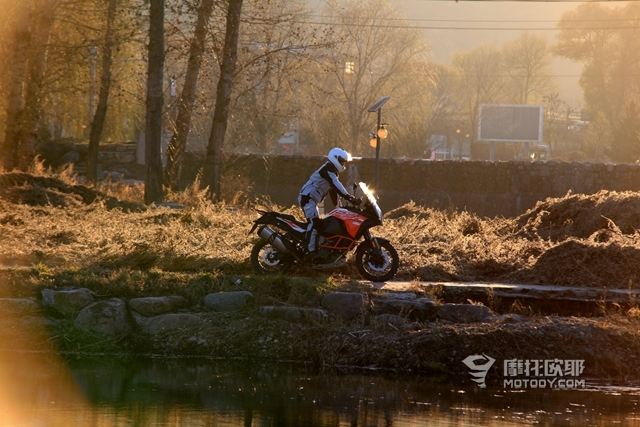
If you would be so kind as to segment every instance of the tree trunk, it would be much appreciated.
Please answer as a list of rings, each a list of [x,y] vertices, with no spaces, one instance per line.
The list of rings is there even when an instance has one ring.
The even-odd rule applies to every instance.
[[[211,132],[209,137],[203,176],[203,184],[209,188],[208,195],[213,201],[220,201],[220,184],[222,161],[222,150],[224,143],[230,106],[230,100],[237,59],[237,49],[239,34],[240,17],[243,0],[229,0],[226,27],[225,41],[219,79],[216,94],[216,101]]]
[[[110,90],[113,58],[112,57],[112,52],[115,40],[113,27],[115,20],[117,4],[117,0],[109,0],[107,10],[107,15],[104,46],[102,53],[102,69],[98,102],[96,112],[91,124],[87,160],[86,178],[88,183],[95,185],[97,178],[97,169],[98,163],[99,145],[106,116],[108,108],[108,99]]]
[[[3,144],[0,148],[0,154],[4,160],[2,164],[6,170],[11,170],[18,166],[18,158],[20,134],[20,118],[23,105],[23,91],[26,74],[29,46],[31,35],[29,25],[29,8],[25,5],[22,10],[17,22],[14,37],[10,82],[6,110],[6,123],[5,136]]]
[[[21,116],[21,120],[18,167],[23,170],[28,169],[36,154],[37,136],[41,110],[42,88],[46,67],[49,40],[53,26],[55,10],[57,5],[57,0],[44,0],[34,12],[31,23],[32,31],[27,68],[27,75],[24,98],[24,106]]]
[[[161,148],[162,126],[163,90],[164,42],[164,0],[150,0],[150,18],[148,60],[148,72],[146,110],[145,158],[146,166],[145,189],[144,200],[146,204],[163,202]]]
[[[165,170],[165,185],[174,190],[178,190],[186,145],[190,127],[193,106],[196,94],[196,88],[203,55],[207,30],[207,24],[210,19],[213,9],[213,0],[202,0],[198,12],[197,20],[191,45],[184,85],[178,104],[178,113],[175,130],[167,149],[167,162]]]

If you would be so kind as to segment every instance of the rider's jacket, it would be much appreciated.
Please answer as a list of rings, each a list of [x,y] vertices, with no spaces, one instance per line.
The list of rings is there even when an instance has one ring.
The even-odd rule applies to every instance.
[[[319,203],[324,199],[331,189],[333,189],[342,197],[347,197],[349,194],[338,178],[338,171],[332,163],[328,161],[311,175],[311,176],[307,182],[302,188],[299,194],[303,196],[307,195],[317,203]]]

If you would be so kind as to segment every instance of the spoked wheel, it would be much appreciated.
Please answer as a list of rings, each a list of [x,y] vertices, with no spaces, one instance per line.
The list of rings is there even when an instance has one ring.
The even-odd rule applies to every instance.
[[[269,243],[261,239],[254,246],[251,253],[251,262],[254,269],[258,274],[270,274],[285,273],[293,265],[294,259],[292,255],[285,253],[279,251]]]
[[[356,260],[356,265],[359,272],[365,279],[375,282],[384,282],[393,278],[398,270],[399,264],[399,258],[397,252],[388,240],[381,239],[375,239],[380,248],[380,252],[371,247],[370,243],[366,241],[361,243],[358,247],[355,254]]]

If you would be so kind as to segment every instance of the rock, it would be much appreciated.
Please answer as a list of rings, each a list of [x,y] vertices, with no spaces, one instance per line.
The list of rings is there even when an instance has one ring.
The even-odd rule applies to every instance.
[[[344,318],[349,319],[354,317],[364,312],[367,307],[366,297],[360,293],[334,292],[326,295],[322,300],[321,306],[330,312]]]
[[[376,316],[375,315],[375,320],[381,323],[386,324],[390,324],[394,326],[402,326],[405,324],[405,320],[401,317],[396,315],[390,314],[380,314]]]
[[[246,307],[247,303],[253,299],[253,295],[247,291],[237,291],[233,292],[228,292],[214,293],[207,295],[204,299],[204,304],[213,311],[220,312],[239,310]]]
[[[418,331],[423,329],[423,326],[418,322],[412,322],[404,325],[404,330],[411,331]]]
[[[441,320],[457,323],[469,323],[478,322],[493,315],[490,309],[486,306],[466,304],[456,304],[448,303],[439,307],[437,314]]]
[[[384,314],[382,313],[404,316],[413,320],[426,321],[430,321],[435,319],[437,314],[437,308],[436,303],[431,300],[426,298],[422,298],[414,300],[409,299],[387,298],[385,299],[373,299],[372,301],[374,314]]]
[[[168,314],[163,314],[152,317],[145,317],[138,315],[134,315],[137,324],[142,332],[149,334],[160,334],[164,332],[173,331],[181,329],[195,328],[201,325],[201,320],[199,316],[193,314],[181,313],[170,313]]]
[[[128,304],[130,308],[141,315],[149,317],[158,315],[168,313],[177,308],[184,306],[186,302],[185,298],[180,296],[165,296],[163,297],[148,297],[136,298],[129,300]]]
[[[326,311],[319,309],[294,307],[278,306],[264,306],[260,308],[259,313],[264,316],[269,318],[286,320],[292,322],[296,322],[301,320],[322,321],[326,320],[328,318],[328,314]]]
[[[45,307],[50,307],[65,316],[74,314],[94,301],[93,293],[86,289],[82,288],[80,289],[73,289],[58,291],[47,289],[42,290],[42,302]]]
[[[497,316],[490,316],[482,320],[482,322],[487,323],[491,322],[496,323],[507,323],[511,324],[516,323],[521,323],[525,321],[524,317],[520,315],[512,313],[507,313],[509,314],[505,314]]]
[[[386,296],[386,299],[407,300],[416,300],[417,298],[416,294],[412,292],[388,292]]]
[[[5,316],[9,313],[18,317],[20,317],[32,314],[36,314],[39,312],[40,306],[38,302],[34,299],[26,298],[0,298],[0,312],[4,314]]]
[[[79,312],[74,322],[74,327],[86,331],[93,332],[109,336],[120,336],[129,334],[132,328],[128,320],[126,306],[125,302],[117,298],[113,298],[108,300],[94,303],[86,307]]]

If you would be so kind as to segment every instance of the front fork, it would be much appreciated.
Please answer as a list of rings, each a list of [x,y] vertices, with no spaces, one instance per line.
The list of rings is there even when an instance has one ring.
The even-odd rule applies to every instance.
[[[369,242],[373,250],[373,254],[378,256],[381,255],[381,248],[377,241],[371,234],[369,229],[367,229],[363,234],[365,240]]]

